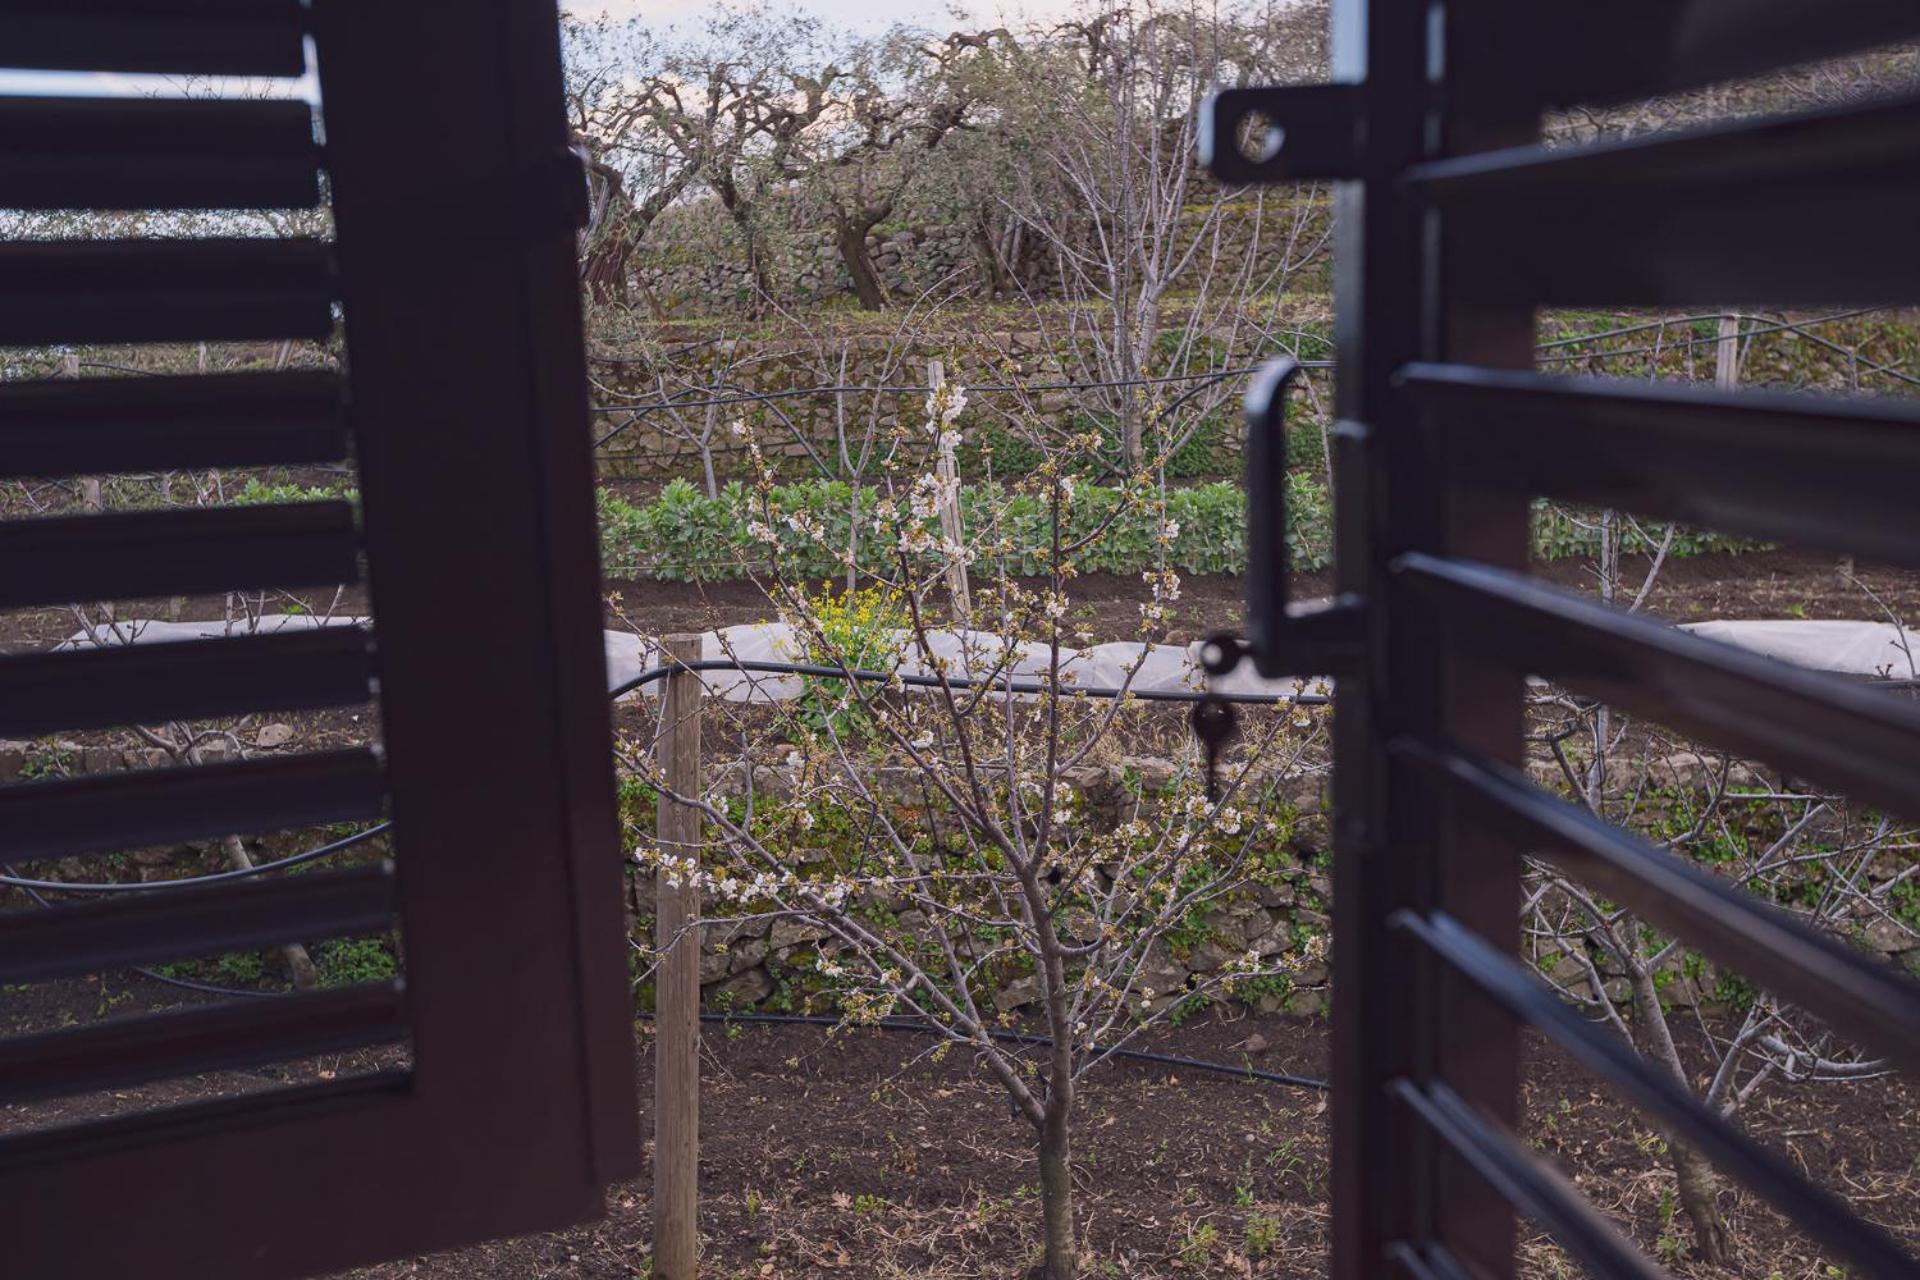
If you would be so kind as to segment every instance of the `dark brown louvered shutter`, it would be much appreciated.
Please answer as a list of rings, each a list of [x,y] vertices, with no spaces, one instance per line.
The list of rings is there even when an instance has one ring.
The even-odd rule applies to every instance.
[[[357,703],[376,691],[384,745],[0,787],[0,862],[347,821],[391,820],[392,865],[111,896],[0,915],[0,985],[394,926],[403,942],[405,981],[206,1006],[0,1039],[0,1103],[375,1045],[405,1046],[393,1070],[0,1137],[0,1270],[10,1276],[289,1276],[575,1222],[598,1213],[605,1183],[635,1170],[639,1156],[573,226],[582,183],[566,149],[555,8],[539,1],[362,3],[355,0],[44,0],[0,13],[0,63],[10,68],[293,77],[318,58],[321,132],[305,102],[38,98],[0,101],[0,207],[23,209],[313,209],[331,192],[336,238],[17,243],[0,246],[0,344],[325,338],[344,322],[345,371],[0,383],[0,473],[8,477],[353,461],[362,508],[339,502],[70,516],[0,523],[0,607],[367,581],[373,626],[18,656],[0,660],[0,736]]]
[[[1331,1273],[1339,1280],[1515,1276],[1517,1214],[1526,1214],[1589,1275],[1647,1280],[1664,1274],[1525,1141],[1519,1072],[1525,1028],[1541,1033],[1661,1130],[1743,1184],[1855,1275],[1911,1280],[1920,1270],[1911,1250],[1564,1002],[1517,959],[1523,852],[1805,1010],[1909,1073],[1920,1070],[1920,983],[1724,880],[1540,788],[1523,771],[1523,679],[1532,675],[1911,820],[1920,816],[1920,716],[1912,702],[1719,645],[1528,577],[1528,503],[1539,496],[1920,565],[1920,409],[1916,402],[1720,390],[1535,373],[1535,308],[1786,306],[1920,302],[1920,100],[1914,96],[1595,145],[1543,145],[1542,111],[1628,102],[1920,37],[1920,8],[1909,0],[1333,0],[1337,86],[1229,90],[1214,103],[1215,174],[1238,183],[1334,178],[1339,194],[1336,587],[1359,622],[1337,636],[1365,654],[1339,676],[1336,718]],[[1264,658],[1316,672],[1302,619],[1278,617],[1269,629],[1294,647]],[[1274,146],[1259,156],[1237,150],[1259,118]]]

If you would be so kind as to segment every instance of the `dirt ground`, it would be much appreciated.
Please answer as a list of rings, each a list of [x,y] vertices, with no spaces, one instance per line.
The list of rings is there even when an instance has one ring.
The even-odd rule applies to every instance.
[[[1038,1236],[1037,1183],[1027,1130],[1009,1115],[1004,1094],[964,1055],[931,1056],[931,1040],[906,1033],[791,1026],[706,1025],[702,1106],[703,1275],[718,1280],[1015,1280],[1032,1263]],[[1324,1274],[1327,1221],[1327,1094],[1179,1067],[1121,1062],[1099,1068],[1085,1080],[1076,1138],[1078,1210],[1091,1277],[1312,1277]],[[1528,1045],[1524,1112],[1529,1139],[1649,1252],[1689,1280],[1827,1280],[1844,1275],[1749,1193],[1730,1186],[1721,1195],[1737,1241],[1734,1268],[1716,1272],[1685,1261],[1686,1219],[1671,1216],[1671,1182],[1657,1133],[1557,1054],[1535,1041]],[[1850,1086],[1769,1085],[1742,1119],[1750,1133],[1914,1248],[1920,1248],[1920,1086],[1889,1077]],[[645,1176],[611,1189],[603,1222],[345,1273],[355,1280],[636,1280],[649,1274],[650,1186]],[[1140,1048],[1268,1071],[1320,1078],[1328,1069],[1325,1019],[1208,1012],[1142,1041]],[[360,1053],[36,1105],[0,1107],[0,1134],[124,1110],[267,1089],[395,1064],[391,1055]],[[199,1000],[134,976],[46,984],[32,999],[0,1001],[0,1035]],[[1558,1278],[1578,1271],[1536,1232],[1522,1228],[1527,1275]],[[651,1028],[636,1026],[636,1078],[643,1134],[651,1124]],[[1683,1053],[1698,1066],[1704,1029],[1680,1027]]]
[[[715,1277],[954,1279],[1019,1277],[1035,1259],[1038,1189],[1025,1129],[1008,1116],[1003,1093],[964,1059],[931,1062],[919,1037],[874,1031],[830,1035],[808,1027],[709,1027],[702,1105],[705,1274]],[[1328,1176],[1326,1094],[1193,1071],[1130,1063],[1101,1068],[1087,1083],[1077,1136],[1078,1206],[1091,1277],[1247,1276],[1301,1278],[1324,1275]],[[1764,1096],[1750,1122],[1754,1132],[1869,1216],[1920,1245],[1920,1129],[1913,1086],[1884,1081],[1849,1089],[1783,1087]],[[1529,1051],[1526,1103],[1531,1138],[1647,1249],[1693,1278],[1716,1274],[1678,1260],[1687,1222],[1665,1217],[1671,1186],[1655,1133],[1568,1063],[1536,1044]],[[593,1280],[648,1276],[649,1184],[645,1178],[612,1189],[604,1223],[356,1272],[357,1280]],[[1312,1077],[1326,1072],[1325,1022],[1253,1016],[1201,1018],[1155,1037],[1154,1049]],[[1732,1190],[1723,1197],[1738,1239],[1736,1277],[1798,1280],[1839,1274],[1750,1195]],[[1573,1274],[1565,1257],[1531,1231],[1522,1245],[1530,1276]],[[651,1084],[644,1036],[639,1057],[644,1125]]]
[[[1920,620],[1920,573],[1859,562],[1852,583],[1841,577],[1834,557],[1791,551],[1768,551],[1671,559],[1665,563],[1645,606],[1652,614],[1678,621],[1797,618],[1886,620],[1876,596],[1903,621]],[[608,583],[609,614],[653,635],[766,620],[771,614],[763,588],[744,580],[700,584],[615,580]],[[1146,597],[1139,578],[1105,573],[1080,576],[1070,584],[1073,623],[1104,639],[1133,638],[1139,623],[1138,604]],[[1241,624],[1245,581],[1234,575],[1185,576],[1167,640],[1181,644]],[[1598,591],[1589,559],[1568,559],[1539,564],[1533,571],[1544,579],[1580,592]],[[1294,597],[1302,600],[1331,593],[1331,580],[1326,574],[1302,574],[1293,580]],[[1649,567],[1643,557],[1625,557],[1621,575],[1635,590]]]
[[[1722,619],[1789,618],[1885,620],[1888,610],[1905,622],[1920,620],[1920,572],[1859,562],[1850,581],[1841,576],[1835,557],[1779,550],[1670,559],[1665,563],[1645,606],[1652,614],[1682,622]],[[767,620],[774,613],[762,586],[744,578],[703,584],[610,578],[605,585],[609,626],[657,635]],[[1102,640],[1134,638],[1139,623],[1138,604],[1147,596],[1138,577],[1101,573],[1075,578],[1070,587],[1072,625],[1086,628]],[[1185,577],[1166,640],[1179,643],[1240,625],[1245,581],[1234,575],[1196,575]],[[77,630],[71,614],[61,607],[0,613],[0,653],[40,650],[65,639]],[[1540,578],[1584,593],[1597,590],[1590,560],[1566,559],[1534,566]],[[120,602],[119,617],[174,617],[172,601]],[[219,599],[193,599],[178,607],[178,617],[196,621],[222,617],[223,603]],[[1327,574],[1300,574],[1293,581],[1293,594],[1301,600],[1331,593]],[[366,610],[364,589],[346,591],[332,611],[351,616]],[[1625,557],[1622,573],[1629,589],[1636,587],[1648,568],[1643,557]],[[306,601],[306,607],[325,610],[331,599]],[[484,610],[484,585],[476,589],[476,611]]]
[[[964,1057],[929,1058],[927,1041],[901,1034],[740,1025],[709,1028],[703,1102],[703,1208],[709,1276],[788,1280],[817,1277],[1013,1278],[1030,1266],[1037,1234],[1036,1180],[1028,1137],[993,1084]],[[1308,1277],[1324,1273],[1327,1162],[1324,1094],[1181,1069],[1120,1063],[1088,1080],[1078,1130],[1079,1209],[1093,1277]],[[1737,1238],[1735,1268],[1713,1273],[1685,1262],[1686,1219],[1675,1218],[1658,1135],[1568,1064],[1537,1046],[1528,1057],[1529,1135],[1649,1251],[1692,1280],[1725,1274],[1757,1280],[1829,1280],[1842,1274],[1743,1190],[1723,1193]],[[1920,1250],[1920,1086],[1887,1078],[1850,1087],[1770,1085],[1743,1119],[1751,1133]],[[1849,583],[1829,557],[1772,552],[1670,561],[1648,601],[1652,612],[1677,620],[1781,617],[1920,619],[1920,575],[1861,564]],[[587,1280],[648,1276],[649,1188],[645,1177],[612,1189],[603,1223],[355,1272],[356,1280]],[[1154,1036],[1151,1047],[1178,1054],[1316,1076],[1327,1070],[1325,1021],[1207,1014]],[[0,1108],[0,1133],[387,1065],[387,1057],[351,1055],[25,1108]],[[138,977],[116,976],[7,992],[0,1004],[0,1037],[136,1013],[195,999]],[[662,634],[766,618],[766,599],[752,583],[682,584],[610,582],[610,623]],[[1133,634],[1139,581],[1100,574],[1074,583],[1075,621],[1104,638]],[[1187,579],[1171,641],[1238,624],[1243,583],[1231,577]],[[0,650],[42,649],[74,630],[66,612],[42,609],[0,617]],[[368,726],[343,712],[299,719],[298,749],[365,735]],[[1575,1273],[1551,1245],[1530,1234],[1523,1248],[1533,1276]],[[649,1035],[642,1023],[636,1050],[644,1126],[651,1093]],[[1560,562],[1539,571],[1564,586],[1591,588],[1584,562]],[[1326,591],[1326,580],[1308,575],[1295,585],[1302,597]],[[183,616],[218,616],[212,602]]]

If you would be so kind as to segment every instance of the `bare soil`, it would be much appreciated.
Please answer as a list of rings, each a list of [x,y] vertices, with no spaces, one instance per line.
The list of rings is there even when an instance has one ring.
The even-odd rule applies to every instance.
[[[703,1215],[711,1277],[1019,1277],[1032,1262],[1038,1218],[1030,1139],[995,1086],[963,1056],[931,1057],[929,1041],[902,1034],[741,1025],[709,1028],[703,1098]],[[1327,1160],[1324,1094],[1181,1069],[1117,1063],[1095,1073],[1084,1090],[1078,1141],[1079,1210],[1093,1276],[1305,1276],[1324,1274]],[[1585,1193],[1681,1275],[1824,1280],[1840,1273],[1752,1196],[1731,1187],[1722,1196],[1738,1241],[1732,1271],[1711,1273],[1686,1261],[1687,1222],[1675,1217],[1658,1134],[1568,1063],[1535,1045],[1527,1064],[1527,1128],[1536,1145],[1575,1173]],[[1771,1084],[1743,1119],[1751,1133],[1920,1250],[1920,1086],[1888,1078],[1848,1087]],[[1665,566],[1648,608],[1668,618],[1835,618],[1920,617],[1920,575],[1861,564],[1850,583],[1828,557],[1772,552],[1675,560]],[[569,1280],[648,1276],[649,1186],[645,1177],[612,1189],[605,1221],[570,1231],[493,1243],[355,1272],[358,1280],[563,1277]],[[1273,1016],[1206,1014],[1151,1038],[1150,1048],[1312,1076],[1327,1070],[1325,1022]],[[392,1059],[362,1053],[0,1111],[0,1133],[370,1069]],[[7,991],[0,1001],[0,1037],[174,1006],[198,997],[125,974]],[[766,600],[751,583],[689,584],[610,582],[610,615],[654,634],[765,619]],[[1137,579],[1098,574],[1075,582],[1076,622],[1104,637],[1131,634],[1142,593]],[[1239,622],[1242,582],[1231,577],[1188,579],[1169,640],[1184,641]],[[72,632],[69,615],[49,609],[0,617],[0,650],[41,649]],[[341,713],[298,720],[306,747],[367,732]],[[1535,1233],[1522,1244],[1532,1275],[1572,1275],[1571,1265]],[[637,1062],[643,1126],[652,1096],[649,1032],[638,1026]],[[1582,562],[1542,566],[1542,576],[1579,590],[1592,587]],[[1301,597],[1326,591],[1326,579],[1308,575],[1295,585]],[[1686,1031],[1697,1063],[1703,1028]]]
[[[1796,618],[1884,620],[1889,611],[1904,621],[1920,620],[1920,572],[1860,561],[1849,580],[1841,575],[1836,558],[1798,551],[1779,550],[1668,559],[1645,605],[1653,614],[1681,622],[1714,619]],[[615,578],[605,582],[609,626],[658,635],[768,620],[773,611],[761,586],[747,579],[692,583]],[[1139,577],[1096,572],[1072,580],[1073,623],[1106,640],[1136,635],[1139,604],[1147,596]],[[1185,577],[1166,640],[1179,644],[1240,624],[1244,605],[1244,579],[1227,574]],[[65,608],[42,608],[0,613],[0,653],[43,649],[68,638],[77,628]],[[1532,572],[1547,581],[1589,594],[1598,590],[1590,560],[1565,559],[1535,565]],[[1292,586],[1297,599],[1325,596],[1333,590],[1329,574],[1296,574]],[[174,617],[175,601],[121,602],[120,617]],[[219,598],[188,600],[177,608],[180,620],[207,620],[223,617]],[[343,595],[334,612],[351,616],[367,610],[364,588],[352,588]],[[1625,556],[1621,576],[1631,590],[1648,569],[1645,557]],[[474,600],[475,614],[485,614],[484,589]]]
[[[1903,621],[1920,620],[1920,573],[1861,562],[1853,569],[1854,583],[1841,577],[1836,558],[1796,551],[1768,551],[1668,559],[1644,605],[1651,613],[1677,621],[1796,618],[1885,620],[1880,601]],[[693,631],[766,620],[771,612],[763,588],[746,580],[700,583],[612,580],[607,585],[610,615],[651,634]],[[1138,632],[1138,605],[1147,595],[1138,577],[1100,573],[1075,578],[1070,585],[1073,623],[1104,639],[1128,638]],[[1184,577],[1167,642],[1184,643],[1242,623],[1245,590],[1243,578],[1226,574]],[[1566,559],[1534,565],[1535,575],[1564,587],[1588,593],[1599,590],[1590,560]],[[1291,585],[1297,599],[1331,594],[1329,575],[1298,574]],[[1629,588],[1637,587],[1649,567],[1644,557],[1625,556],[1621,574]]]
[[[1004,1094],[964,1055],[934,1055],[931,1040],[907,1033],[777,1025],[706,1025],[702,1098],[702,1226],[706,1277],[766,1280],[1013,1280],[1031,1266],[1038,1237],[1036,1177],[1027,1128],[1009,1115]],[[1078,1208],[1091,1277],[1310,1277],[1324,1275],[1327,1222],[1328,1094],[1183,1068],[1119,1061],[1091,1072],[1083,1088],[1076,1142]],[[1743,1189],[1722,1190],[1736,1242],[1733,1268],[1715,1272],[1686,1260],[1687,1221],[1671,1214],[1671,1184],[1657,1133],[1558,1054],[1535,1040],[1526,1047],[1525,1128],[1530,1140],[1646,1249],[1689,1280],[1828,1280],[1842,1273]],[[1891,1077],[1850,1086],[1770,1084],[1742,1120],[1750,1133],[1914,1248],[1920,1248],[1920,1086]],[[636,1280],[649,1275],[650,1183],[645,1175],[610,1189],[604,1220],[569,1230],[490,1243],[350,1272],[354,1280]],[[1315,1078],[1328,1071],[1325,1019],[1209,1012],[1143,1039],[1140,1048]],[[392,1065],[394,1054],[358,1053],[29,1106],[0,1107],[0,1134],[133,1109],[253,1092]],[[0,1002],[0,1035],[176,1006],[201,998],[130,976],[46,984]],[[1525,1273],[1542,1277],[1578,1274],[1547,1240],[1523,1225]],[[651,1028],[636,1025],[636,1083],[644,1133],[651,1117]],[[1699,1064],[1704,1028],[1680,1028],[1683,1054]]]

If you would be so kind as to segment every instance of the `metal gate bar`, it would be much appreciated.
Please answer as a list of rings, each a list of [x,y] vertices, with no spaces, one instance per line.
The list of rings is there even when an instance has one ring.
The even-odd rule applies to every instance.
[[[1662,1273],[1518,1138],[1518,1035],[1531,1025],[1868,1276],[1913,1277],[1920,1268],[1900,1247],[1573,1011],[1516,960],[1522,852],[1546,859],[1913,1070],[1920,1067],[1920,984],[1824,937],[1777,909],[1530,784],[1521,768],[1525,678],[1534,674],[1843,790],[1856,800],[1920,818],[1920,711],[1875,689],[1785,668],[1527,578],[1529,503],[1544,495],[1920,565],[1920,412],[1913,404],[1745,394],[1534,373],[1536,307],[1920,302],[1920,97],[1601,145],[1541,146],[1543,109],[1628,101],[1920,36],[1920,8],[1906,0],[1617,0],[1605,5],[1492,4],[1491,0],[1335,0],[1334,85],[1224,92],[1209,118],[1209,164],[1224,181],[1336,181],[1336,586],[1362,659],[1340,675],[1335,706],[1334,1276],[1512,1277],[1516,1209],[1528,1214],[1595,1275],[1645,1277]],[[1846,232],[1777,252],[1779,237],[1815,218],[1844,218]],[[1255,597],[1284,601],[1284,584],[1261,582]]]

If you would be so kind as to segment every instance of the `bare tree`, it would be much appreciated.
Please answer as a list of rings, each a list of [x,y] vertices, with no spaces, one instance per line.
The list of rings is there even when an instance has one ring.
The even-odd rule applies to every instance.
[[[851,604],[813,596],[770,556],[763,582],[809,660],[842,670],[927,671],[936,685],[913,696],[890,682],[821,681],[803,713],[766,731],[788,744],[785,782],[763,789],[749,763],[768,746],[743,742],[745,803],[672,793],[644,741],[623,746],[623,766],[672,798],[698,807],[711,833],[703,866],[651,847],[635,855],[658,875],[697,880],[710,902],[801,924],[824,940],[819,970],[851,1023],[895,1015],[915,1018],[997,1080],[1035,1145],[1045,1237],[1038,1277],[1069,1280],[1081,1264],[1073,1204],[1072,1133],[1078,1084],[1115,1049],[1182,1008],[1249,983],[1275,982],[1319,960],[1323,939],[1302,943],[1259,904],[1292,859],[1277,788],[1320,744],[1321,726],[1304,708],[1282,707],[1260,718],[1230,764],[1221,798],[1209,801],[1191,767],[1161,794],[1139,795],[1124,821],[1095,822],[1085,800],[1093,765],[1155,713],[1127,699],[1077,699],[1069,646],[1087,643],[1068,620],[1076,561],[1119,513],[1071,533],[1075,489],[1070,458],[1051,456],[1016,487],[1053,514],[1045,577],[1037,586],[994,567],[1014,549],[989,518],[963,549],[944,545],[935,515],[945,481],[930,460],[965,391],[953,387],[932,402],[929,423],[895,427],[881,471],[888,479],[870,529],[894,548],[893,567]],[[930,600],[955,552],[974,562],[978,613],[1000,620],[991,630],[943,631],[932,625]],[[837,553],[807,512],[780,509],[768,467],[757,485],[758,537],[786,524]],[[1213,949],[1197,981],[1169,955],[1169,939],[1204,922]],[[1142,636],[1158,634],[1179,581],[1167,570],[1151,574],[1154,599],[1142,608]],[[1039,1039],[1001,1036],[1010,1009],[1037,1006]],[[809,846],[815,827],[851,834],[825,859]],[[1143,486],[1127,502],[1155,502]]]
[[[1275,44],[1259,23],[1179,0],[1148,0],[1064,24],[1009,48],[1003,67],[1022,89],[1002,97],[1021,150],[1007,209],[1049,249],[1067,306],[1052,345],[1079,364],[1085,381],[1107,385],[1103,410],[1116,424],[1124,463],[1135,468],[1177,424],[1161,422],[1154,396],[1142,384],[1154,374],[1204,364],[1258,332],[1252,321],[1262,307],[1272,310],[1291,275],[1324,252],[1327,226],[1311,193],[1277,206],[1265,192],[1226,190],[1200,172],[1194,160],[1206,97],[1219,86],[1271,73],[1261,59]],[[1310,33],[1324,14],[1311,7],[1285,20]],[[1212,405],[1189,403],[1191,422]],[[1324,35],[1302,41],[1323,50]]]
[[[873,229],[892,215],[909,185],[923,172],[929,155],[955,131],[967,129],[975,101],[972,82],[963,74],[953,74],[972,46],[958,36],[943,44],[928,44],[898,29],[885,39],[859,44],[850,51],[837,109],[827,116],[809,147],[808,168],[828,208],[836,248],[863,309],[878,310],[888,307],[891,293],[875,267],[866,240]]]

